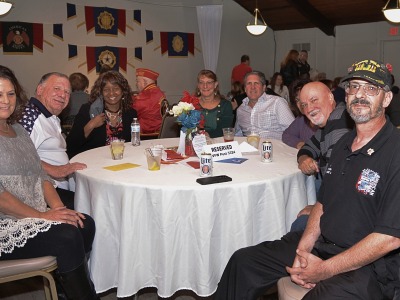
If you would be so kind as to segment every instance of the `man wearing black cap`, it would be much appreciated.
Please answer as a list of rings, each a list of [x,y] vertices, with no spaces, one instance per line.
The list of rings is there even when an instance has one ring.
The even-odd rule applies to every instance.
[[[400,221],[398,214],[400,210],[400,133],[385,117],[385,108],[389,105],[392,98],[390,72],[384,64],[373,60],[364,60],[352,65],[347,76],[341,80],[345,88],[347,109],[356,125],[355,129],[342,137],[334,147],[317,201],[304,232],[295,232],[287,234],[280,240],[264,243],[239,250],[233,254],[225,270],[217,290],[215,299],[256,299],[260,296],[280,278],[289,275],[293,282],[310,290],[302,299],[393,299],[400,291],[399,271]]]

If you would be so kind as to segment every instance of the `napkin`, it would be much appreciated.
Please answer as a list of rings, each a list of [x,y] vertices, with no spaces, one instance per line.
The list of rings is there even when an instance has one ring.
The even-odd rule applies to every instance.
[[[119,171],[131,168],[139,167],[141,165],[129,163],[122,163],[124,164],[120,164],[111,166],[108,166],[103,168],[112,171]]]
[[[249,159],[245,158],[239,157],[241,158],[231,158],[217,161],[220,163],[227,163],[240,164]]]
[[[242,142],[239,146],[239,148],[242,153],[251,152],[258,152],[258,149],[257,149],[251,145],[244,141],[245,142]]]
[[[200,162],[198,161],[187,161],[186,163],[190,166],[195,169],[200,169]]]
[[[181,159],[183,158],[182,155],[173,150],[167,149],[163,151],[167,154],[166,155],[165,160],[172,160]],[[163,158],[164,160],[164,157]]]

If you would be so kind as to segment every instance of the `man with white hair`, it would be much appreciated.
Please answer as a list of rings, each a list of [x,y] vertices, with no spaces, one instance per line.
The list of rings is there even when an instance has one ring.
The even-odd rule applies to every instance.
[[[160,74],[149,69],[140,68],[136,70],[136,84],[139,93],[133,97],[133,108],[137,111],[138,117],[141,127],[141,133],[149,134],[154,133],[158,133],[160,129],[162,121],[161,108],[162,102],[167,98],[157,85],[157,79]]]
[[[69,103],[71,91],[71,86],[68,77],[64,74],[55,72],[43,75],[37,87],[35,96],[30,99],[28,106],[24,110],[22,119],[19,122],[28,132],[41,159],[43,168],[56,182],[56,189],[63,203],[70,209],[74,209],[74,200],[75,182],[73,177],[74,171],[85,169],[86,165],[78,162],[70,163],[66,151],[66,143],[64,138],[61,133],[61,126],[58,116]]]

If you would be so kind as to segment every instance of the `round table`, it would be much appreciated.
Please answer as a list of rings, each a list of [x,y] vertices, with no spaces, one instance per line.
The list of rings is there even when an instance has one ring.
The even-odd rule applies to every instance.
[[[306,205],[315,203],[315,188],[313,178],[305,176],[298,170],[296,160],[297,150],[288,146],[277,140],[273,140],[273,163],[262,163],[259,154],[243,155],[247,160],[241,164],[214,162],[214,175],[227,175],[233,178],[231,182],[206,185],[198,185],[199,171],[189,166],[186,161],[198,161],[198,157],[188,158],[176,164],[163,164],[160,171],[148,171],[144,148],[159,144],[165,147],[178,146],[179,139],[144,140],[139,148],[126,143],[123,160],[112,160],[109,147],[96,148],[77,155],[71,161],[86,163],[89,168],[76,172],[75,208],[92,216],[96,222],[96,233],[89,265],[97,292],[103,292],[117,286],[117,297],[127,297],[146,287],[157,287],[160,297],[169,297],[179,290],[188,288],[200,296],[208,296],[214,293],[226,263],[234,251],[242,247],[254,245],[266,240],[277,239],[288,231],[298,212]],[[103,167],[131,163],[139,166],[118,171],[111,171]],[[235,137],[240,142],[245,139]],[[214,142],[222,142],[221,138]]]

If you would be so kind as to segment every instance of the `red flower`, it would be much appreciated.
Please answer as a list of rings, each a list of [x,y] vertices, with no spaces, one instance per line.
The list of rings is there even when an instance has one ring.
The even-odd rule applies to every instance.
[[[392,73],[393,68],[391,64],[387,63],[386,66],[386,68],[390,71],[388,72]]]
[[[201,106],[200,105],[199,99],[193,95],[190,95],[190,93],[186,91],[183,91],[184,95],[181,99],[180,101],[192,104],[196,110],[202,110]]]

